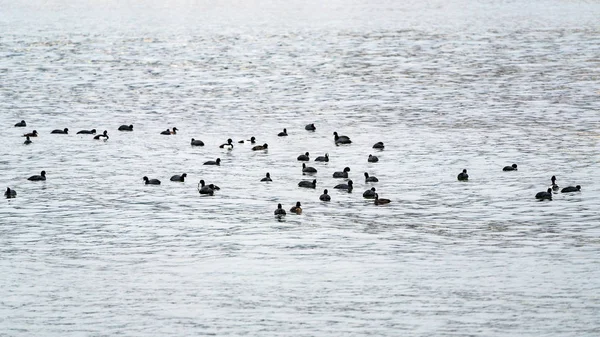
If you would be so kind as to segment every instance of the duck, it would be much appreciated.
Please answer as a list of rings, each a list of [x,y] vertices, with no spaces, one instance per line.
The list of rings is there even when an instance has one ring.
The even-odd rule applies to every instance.
[[[224,148],[229,150],[233,149],[234,146],[232,142],[233,142],[231,138],[229,138],[226,143],[220,145],[219,148]]]
[[[561,190],[561,193],[580,192],[581,190],[581,186],[579,185],[575,185],[577,186],[570,186],[566,187]]]
[[[27,136],[25,141],[24,142],[25,145],[28,145],[32,143],[32,141],[31,141],[29,136]]]
[[[167,130],[161,132],[160,134],[163,135],[175,135],[177,133],[178,129],[175,127],[173,127],[172,130],[167,129]]]
[[[468,176],[466,168],[465,170],[464,168],[462,172],[458,174],[457,179],[460,181],[468,181]]]
[[[382,142],[378,142],[374,144],[372,148],[377,149],[384,149],[384,143]]]
[[[306,163],[303,163],[302,166],[302,170],[303,174],[313,174],[317,173],[317,171],[314,167],[306,166]]]
[[[557,191],[561,188],[556,184],[556,177],[554,176],[551,177],[551,181],[552,185],[551,186],[552,190]]]
[[[24,137],[36,137],[38,136],[38,132],[35,130],[34,129],[31,133],[27,133],[22,136]]]
[[[269,144],[265,143],[262,145],[258,145],[253,147],[252,150],[255,151],[264,150],[268,149],[268,145]]]
[[[348,172],[350,172],[350,168],[348,167],[346,167],[342,170],[344,171],[338,171],[333,173],[333,178],[348,178]]]
[[[184,173],[180,175],[173,175],[170,179],[170,181],[184,182],[184,181],[188,174]]]
[[[19,122],[14,125],[14,127],[26,127],[26,123],[25,120],[23,120]]]
[[[300,161],[309,161],[309,152],[305,152],[305,154],[302,154],[297,157],[297,160]]]
[[[389,199],[379,198],[378,194],[376,193],[375,192],[375,197],[374,204],[376,205],[380,205],[387,204],[391,202]]]
[[[249,140],[246,141],[249,141],[251,144],[255,144],[256,143],[256,139],[253,135]],[[246,142],[244,140],[240,140],[240,141],[237,142],[241,144],[242,144]]]
[[[64,128],[63,130],[56,129],[52,131],[51,130],[51,134],[68,134],[68,128]]]
[[[330,195],[328,194],[328,190],[326,189],[324,189],[323,194],[318,198],[322,201],[330,201],[331,199]]]
[[[310,181],[304,180],[299,182],[298,185],[299,187],[310,188],[316,188],[317,181],[315,178],[312,182]]]
[[[545,192],[538,192],[535,196],[536,199],[543,200],[552,200],[552,188],[547,188],[549,189]]]
[[[363,194],[363,198],[371,199],[375,197],[376,191],[375,187],[370,188],[372,189],[366,190]]]
[[[143,179],[146,185],[150,184],[151,185],[159,185],[161,184],[160,180],[156,179],[150,179],[146,176],[144,176]]]
[[[334,137],[334,141],[336,145],[343,144],[348,144],[352,143],[352,142],[349,137],[345,136],[339,136],[337,132],[335,132],[333,133]]]
[[[378,157],[371,154],[369,154],[368,161],[369,162],[374,163],[379,161]]]
[[[298,215],[302,214],[302,212],[301,203],[298,201],[295,206],[291,207],[290,212]]]
[[[368,176],[370,175],[366,172],[364,172],[365,180],[365,182],[377,182],[379,181],[377,177],[373,176]]]
[[[93,129],[89,130],[81,130],[76,133],[77,134],[96,134],[96,129]]]
[[[278,133],[279,138],[280,137],[284,136],[288,136],[287,131],[287,130],[285,127],[282,132]]]
[[[503,169],[503,171],[517,171],[517,164],[514,164],[514,163],[510,166],[505,166]]]
[[[260,180],[262,182],[272,182],[272,180],[270,176],[270,173],[267,172],[265,177]]]
[[[312,124],[308,124],[305,126],[305,130],[310,131],[316,131],[316,127],[315,127],[314,123],[310,123]]]
[[[218,158],[214,161],[208,161],[204,162],[203,166],[204,165],[215,165],[220,166],[221,161],[220,158]]]
[[[29,181],[45,181],[46,179],[46,171],[41,171],[40,175],[34,175],[28,178]]]
[[[211,188],[210,186],[206,185],[204,180],[200,180],[198,190],[200,194],[213,195],[214,195],[214,193],[215,189]]]
[[[286,211],[283,209],[281,204],[279,203],[276,210],[274,211],[274,215],[279,216],[284,216],[286,215]]]
[[[103,140],[108,140],[109,138],[108,133],[107,135],[107,130],[104,130],[103,134],[94,136],[93,138],[96,140],[98,140],[102,137],[105,139]]]
[[[315,161],[320,162],[329,162],[329,156],[327,152],[324,156],[318,156],[316,159],[315,157]]]
[[[197,140],[193,138],[191,138],[191,146],[204,146],[204,142],[200,140]]]
[[[133,131],[133,125],[121,125],[118,129],[118,131]]]
[[[14,190],[8,187],[4,195],[7,198],[13,198],[17,196],[17,192]]]
[[[352,180],[348,180],[347,184],[339,184],[334,187],[336,189],[347,190],[349,194],[353,189],[353,184]]]

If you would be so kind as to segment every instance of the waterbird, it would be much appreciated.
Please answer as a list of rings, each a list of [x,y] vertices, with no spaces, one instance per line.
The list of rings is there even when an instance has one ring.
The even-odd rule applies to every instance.
[[[42,170],[44,171],[41,171],[40,175],[34,175],[28,178],[29,181],[45,181],[46,179],[46,171]]]
[[[150,179],[146,176],[144,176],[143,179],[146,185],[150,184],[151,185],[159,185],[161,184],[160,180],[156,179]]]
[[[315,127],[314,123],[310,123],[312,124],[309,124],[305,126],[305,130],[310,131],[316,131],[316,127]]]
[[[98,140],[103,137],[105,141],[109,139],[108,133],[107,135],[107,130],[104,130],[103,134],[94,136],[93,138],[96,140]]]
[[[353,184],[352,180],[348,180],[348,181],[345,185],[344,183],[336,185],[334,188],[336,189],[347,190],[348,193],[352,192],[353,188]]]
[[[561,190],[561,193],[580,192],[581,190],[581,186],[579,185],[575,185],[577,186],[570,186],[566,187]]]
[[[270,176],[270,173],[267,172],[265,177],[260,180],[262,182],[272,182],[272,180]]]
[[[375,197],[374,204],[376,205],[380,205],[387,204],[391,202],[389,199],[379,198],[378,194],[376,192]]]
[[[365,182],[377,182],[379,181],[377,177],[373,176],[371,176],[366,172],[364,172],[365,180]]]
[[[503,171],[516,171],[517,169],[517,164],[514,164],[514,163],[510,166],[505,166],[503,169]]]
[[[203,166],[204,165],[215,165],[220,166],[221,160],[222,159],[218,158],[214,161],[208,161],[204,162]]]
[[[7,189],[4,195],[7,198],[13,198],[17,196],[17,192],[9,187],[7,187]]]
[[[457,179],[460,181],[466,181],[468,180],[468,176],[466,168],[465,170],[464,168],[462,172],[458,174]]]
[[[64,128],[63,130],[56,129],[52,131],[51,130],[51,134],[68,134],[68,128]]]
[[[302,214],[302,212],[301,203],[298,201],[295,206],[291,207],[290,212],[298,215]]]
[[[281,204],[279,203],[276,210],[274,212],[275,215],[278,216],[284,216],[286,215],[286,211],[283,209]]]
[[[23,120],[19,122],[14,125],[14,127],[26,127],[26,123],[25,120]]]
[[[333,173],[333,178],[348,178],[348,172],[350,172],[350,168],[348,167],[346,167],[342,170],[344,171],[338,171]]]
[[[315,161],[320,162],[329,162],[329,156],[327,152],[324,156],[318,156],[316,159],[315,157]]]
[[[369,154],[368,161],[369,162],[374,163],[379,161],[378,157],[371,154]]]
[[[377,149],[384,149],[384,143],[382,142],[378,142],[374,144],[372,148]]]
[[[96,134],[96,129],[93,129],[89,130],[81,130],[76,133],[77,134]]]
[[[117,129],[120,131],[133,131],[133,125],[122,125]]]
[[[280,137],[284,136],[288,136],[287,131],[287,130],[285,127],[282,132],[278,133],[279,138]]]
[[[552,200],[552,188],[547,188],[549,189],[545,192],[538,192],[535,196],[536,199],[543,200]]]
[[[297,160],[300,161],[309,161],[309,152],[305,152],[305,154],[302,154],[297,157]]]
[[[334,141],[336,145],[343,144],[348,144],[352,143],[352,142],[349,137],[345,136],[339,136],[337,132],[335,132],[333,133],[334,137]]]
[[[170,181],[184,182],[184,181],[188,174],[184,173],[180,175],[173,175],[170,179]]]
[[[299,187],[310,188],[316,188],[317,181],[315,178],[313,181],[309,181],[305,180],[299,182],[298,185]]]
[[[204,146],[204,142],[200,140],[197,140],[193,138],[191,140],[191,146]]]
[[[328,190],[326,189],[324,189],[323,194],[318,198],[322,201],[330,201],[331,199],[330,195],[328,194]]]

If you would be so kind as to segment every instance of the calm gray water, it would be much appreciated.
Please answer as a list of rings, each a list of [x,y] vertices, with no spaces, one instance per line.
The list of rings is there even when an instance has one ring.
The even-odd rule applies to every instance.
[[[0,336],[596,336],[600,335],[600,129],[600,2],[562,0],[504,1],[248,1],[0,1],[0,188],[14,187],[19,197],[0,202]],[[312,158],[329,152],[330,163],[309,163],[318,169],[316,191],[296,187],[304,177],[296,157],[308,150]],[[547,188],[554,174],[560,187],[581,184],[582,193],[554,195],[554,201],[537,202],[533,195]],[[356,188],[352,194],[334,191],[332,173],[348,166]],[[237,144],[232,152],[217,148],[228,138],[247,139],[252,136],[269,145],[268,151],[252,152],[249,144]],[[305,212],[279,221],[272,214],[278,202],[288,209],[300,200]],[[392,204],[377,207],[360,195],[373,185]],[[195,187],[201,178],[222,188],[214,197],[201,197]],[[75,131],[94,128],[109,131],[109,141],[96,141]],[[335,147],[332,131],[351,136],[353,145]],[[36,129],[41,135],[26,147],[21,134]],[[30,182],[25,179],[46,169],[47,182]],[[163,180],[160,186],[143,185],[144,175]],[[471,180],[460,184],[455,177],[465,167]],[[170,175],[188,173],[185,183],[169,182]],[[333,201],[324,204],[317,198],[328,187]],[[378,176],[380,183],[365,184],[363,172]],[[116,132],[120,124],[134,124],[133,133]],[[180,133],[162,137],[159,132],[176,125]],[[203,161],[222,158],[221,167],[202,166]],[[73,135],[50,135],[50,131],[67,127]],[[191,148],[190,138],[203,139],[206,147]],[[518,172],[502,172],[502,166],[518,163]],[[386,143],[385,151],[370,149],[377,140]],[[269,171],[274,181],[269,184],[258,182]],[[367,163],[368,154],[379,155],[379,163]],[[303,130],[307,123],[316,123],[316,133]],[[23,118],[27,128],[12,127]],[[276,136],[285,127],[289,137]]]

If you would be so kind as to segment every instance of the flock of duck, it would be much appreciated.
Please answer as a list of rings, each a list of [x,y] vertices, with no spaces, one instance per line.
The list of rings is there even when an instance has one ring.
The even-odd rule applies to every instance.
[[[556,183],[556,177],[552,175],[550,188],[536,194],[535,198],[541,200],[552,200],[553,192],[569,193],[582,191],[580,185],[566,187],[561,189]],[[390,199],[380,198],[374,186],[363,193],[363,198],[372,199],[375,205],[384,205],[390,203]],[[197,191],[201,194],[211,196],[221,188],[214,184],[206,184],[205,180],[200,180]],[[78,131],[77,134],[85,134],[94,135],[93,139],[105,141],[109,139],[108,133],[105,129],[102,134],[97,134],[96,129]],[[333,132],[335,145],[347,145],[353,143],[349,137]],[[344,190],[350,193],[353,189],[353,180],[348,180],[347,182],[336,185],[334,189]],[[312,180],[303,180],[298,183],[298,187],[316,189],[317,179]],[[268,144],[256,145],[256,138],[252,137],[247,141],[254,145],[251,150],[259,151],[268,149]],[[332,178],[348,178],[349,167],[345,167],[342,171],[334,172]],[[34,130],[23,135],[26,139],[24,145],[32,144],[31,138],[38,136],[38,132]],[[41,171],[40,175],[34,175],[28,178],[29,181],[46,181],[46,171]],[[309,175],[317,173],[317,169],[302,163],[302,172]],[[160,185],[162,181],[144,176],[143,180],[146,185]],[[7,199],[17,197],[17,192],[8,186],[4,195]],[[299,200],[289,211],[297,215],[302,213],[301,204]],[[232,150],[234,146],[232,139],[228,139],[226,143],[221,144],[218,148]],[[282,205],[278,204],[274,214],[278,217],[285,216],[286,212]],[[180,175],[173,175],[169,180],[183,182],[188,175],[184,173]],[[468,181],[469,177],[466,168],[457,177],[458,181]],[[177,135],[178,128],[174,127],[159,133],[163,135]],[[319,199],[326,203],[332,199],[325,188]],[[133,125],[121,125],[117,131],[128,132],[133,131]],[[309,152],[297,156],[298,161],[306,162],[310,161]],[[370,175],[365,171],[365,182],[379,182],[378,178]],[[207,161],[202,165],[220,165],[222,159],[218,158],[214,160]],[[52,130],[50,134],[68,134],[68,128]],[[191,146],[205,146],[203,141],[191,138]],[[329,154],[313,159],[317,162],[329,162]],[[517,164],[503,167],[503,171],[517,171]],[[373,145],[374,149],[383,150],[385,147],[383,142],[378,142]],[[367,160],[372,163],[380,161],[377,156],[370,154]],[[316,131],[315,124],[307,124],[304,129],[308,131]],[[260,182],[271,182],[270,173],[266,173],[265,177]],[[26,127],[27,123],[23,120],[13,126],[17,127]],[[288,136],[285,127],[282,132],[278,133],[279,138]],[[246,141],[242,140],[237,143],[243,143]]]

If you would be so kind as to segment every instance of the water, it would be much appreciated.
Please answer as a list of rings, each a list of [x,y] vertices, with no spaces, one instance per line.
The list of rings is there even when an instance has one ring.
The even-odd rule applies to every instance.
[[[0,202],[0,336],[77,336],[322,335],[597,336],[600,332],[600,227],[599,148],[600,4],[593,1],[499,1],[319,2],[315,1],[247,2],[131,1],[76,3],[58,1],[0,2],[0,116],[2,152],[0,186],[15,188],[19,197]],[[308,150],[313,157],[330,153],[330,163],[309,163],[318,169],[316,190],[298,189],[302,164],[294,159]],[[556,194],[552,202],[538,202],[532,196],[548,187],[553,174],[561,187],[581,184],[582,193]],[[73,132],[83,129],[109,130],[110,141],[93,141],[90,136],[48,134],[66,126]],[[356,190],[350,194],[332,190],[341,181],[330,176],[349,165]],[[228,139],[248,139],[251,135],[270,150],[253,152],[248,144],[237,144],[232,152],[217,148]],[[301,200],[305,213],[278,221],[272,213],[280,201],[287,210]],[[373,185],[391,204],[378,208],[360,195]],[[200,197],[195,187],[201,178],[222,188],[215,197]],[[351,136],[353,145],[335,147],[332,131]],[[27,147],[20,135],[35,129],[41,134]],[[47,182],[28,182],[26,178],[45,169]],[[160,186],[143,186],[142,176],[163,180]],[[169,182],[170,175],[188,173],[186,183]],[[323,204],[317,197],[328,187],[333,201]],[[364,184],[364,171],[380,178],[380,183]],[[455,177],[465,167],[471,180],[460,184]],[[181,130],[176,136],[161,136],[159,132],[174,126]],[[219,156],[223,162],[219,168],[200,165]],[[134,124],[133,133],[116,132],[120,124]],[[205,148],[189,147],[191,137],[205,141]],[[501,172],[502,166],[518,163],[519,172]],[[386,142],[385,151],[370,149],[376,141]],[[380,163],[367,163],[368,154],[378,155]],[[307,123],[316,123],[316,133],[303,130]],[[258,182],[269,171],[274,183]],[[27,128],[11,127],[24,118]],[[285,127],[290,137],[276,136]]]

